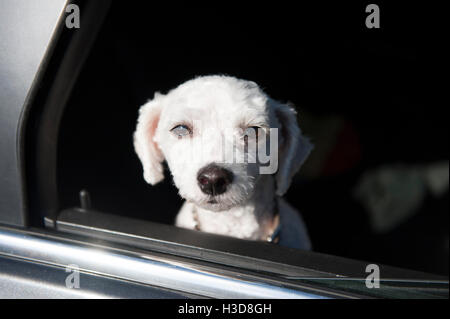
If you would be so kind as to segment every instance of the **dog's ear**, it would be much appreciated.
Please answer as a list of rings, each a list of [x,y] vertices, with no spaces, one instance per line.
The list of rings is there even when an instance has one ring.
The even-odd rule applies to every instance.
[[[291,183],[292,178],[298,171],[309,155],[313,148],[313,146],[309,139],[302,135],[301,131],[297,122],[297,113],[291,105],[282,104],[272,100],[272,104],[276,119],[278,120],[279,135],[278,162],[278,170],[275,176],[277,187],[276,194],[280,196],[285,194]]]
[[[164,179],[164,176],[162,163],[164,160],[164,156],[155,140],[154,139],[158,124],[162,108],[161,100],[163,96],[156,92],[154,98],[139,108],[139,115],[136,129],[134,133],[134,148],[142,164],[144,173],[144,178],[147,183],[154,185]]]

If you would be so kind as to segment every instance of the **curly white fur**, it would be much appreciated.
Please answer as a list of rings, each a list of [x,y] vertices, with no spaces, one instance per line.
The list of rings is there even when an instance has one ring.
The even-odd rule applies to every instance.
[[[141,107],[134,137],[135,150],[143,165],[145,181],[153,185],[164,179],[162,162],[166,160],[180,195],[186,201],[176,219],[176,226],[194,229],[197,225],[203,231],[247,239],[264,240],[273,229],[273,219],[276,208],[279,210],[282,227],[280,244],[309,250],[310,244],[306,230],[298,213],[277,197],[283,195],[287,190],[292,178],[312,150],[312,146],[308,140],[303,137],[297,123],[295,110],[291,107],[273,100],[264,93],[254,82],[237,79],[233,77],[216,75],[199,77],[184,83],[165,95],[156,93],[153,99]],[[224,161],[224,149],[232,149],[234,156],[245,156],[245,148],[235,140],[223,137],[230,131],[236,136],[242,133],[242,129],[255,126],[278,129],[278,171],[271,175],[260,175],[260,163],[234,162]],[[210,195],[203,193],[198,185],[197,176],[200,169],[214,162],[235,174],[233,181],[225,193],[215,196],[213,203]],[[178,137],[171,131],[175,126],[182,124],[188,126],[193,130],[189,136]]]

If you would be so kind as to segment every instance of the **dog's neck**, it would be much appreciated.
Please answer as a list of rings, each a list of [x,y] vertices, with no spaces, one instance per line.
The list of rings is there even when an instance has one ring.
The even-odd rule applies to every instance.
[[[273,176],[269,175],[261,175],[259,180],[256,184],[252,197],[245,203],[238,207],[234,207],[226,211],[216,212],[207,210],[200,207],[195,208],[196,218],[198,218],[199,228],[203,231],[208,231],[236,237],[251,239],[263,239],[270,235],[274,228],[274,217],[277,208],[275,190],[275,182]]]

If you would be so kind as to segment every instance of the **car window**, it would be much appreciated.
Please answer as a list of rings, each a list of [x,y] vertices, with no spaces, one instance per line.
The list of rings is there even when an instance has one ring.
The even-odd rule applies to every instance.
[[[109,240],[117,239],[152,249],[181,253],[190,245],[213,251],[227,251],[228,246],[239,247],[239,240],[213,237],[214,243],[172,226],[184,200],[179,196],[166,163],[164,167],[166,178],[153,187],[144,180],[142,166],[132,144],[139,108],[158,92],[166,93],[183,82],[201,75],[224,74],[255,81],[275,99],[295,104],[298,109],[297,119],[304,135],[316,146],[298,174],[293,177],[291,185],[284,197],[301,215],[308,230],[314,252],[367,261],[358,264],[360,274],[365,274],[367,264],[383,264],[448,276],[448,153],[447,149],[448,127],[438,110],[426,103],[425,92],[428,88],[422,57],[423,41],[407,36],[393,45],[394,32],[376,36],[346,20],[336,25],[334,19],[320,24],[314,19],[324,13],[313,6],[300,14],[302,18],[292,18],[274,26],[261,16],[250,21],[245,13],[222,7],[185,8],[190,14],[169,15],[165,10],[149,19],[150,7],[139,10],[124,3],[114,2],[104,14],[104,20],[91,41],[84,60],[73,79],[72,88],[61,110],[55,147],[56,153],[54,189],[55,198],[50,201],[54,214],[42,209],[36,225],[54,227],[57,219],[59,231],[95,234]],[[293,266],[304,252],[293,250],[291,258],[264,255],[265,248],[277,246],[273,243],[252,243],[242,240],[244,249],[234,254],[245,257],[251,250],[259,252],[258,258],[268,260],[265,270],[275,271],[269,264],[277,261]],[[310,279],[325,286],[330,285],[353,291],[364,288],[366,283],[360,276],[350,280],[314,280],[317,273],[305,272]],[[59,54],[63,60],[65,52],[73,52],[70,42],[78,30],[64,30]],[[249,260],[214,254],[215,261],[244,267]],[[395,296],[396,283],[390,282],[378,295]],[[434,292],[415,287],[409,291],[417,296]],[[439,142],[428,143],[434,136],[439,136]],[[55,75],[58,71],[58,61],[54,60]],[[192,257],[199,251],[183,252]],[[264,6],[260,9],[267,13],[273,10]],[[289,8],[279,8],[280,12],[290,12]],[[370,71],[365,67],[370,60]],[[43,171],[41,180],[48,176]],[[173,234],[172,241],[166,234]]]

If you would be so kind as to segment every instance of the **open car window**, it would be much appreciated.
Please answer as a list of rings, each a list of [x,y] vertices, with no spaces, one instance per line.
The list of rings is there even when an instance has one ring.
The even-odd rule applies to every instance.
[[[262,276],[269,282],[277,281],[286,287],[301,287],[310,293],[319,291],[327,296],[412,297],[448,297],[448,187],[448,127],[438,109],[426,103],[427,84],[423,60],[423,33],[416,29],[420,37],[407,35],[399,42],[396,31],[375,33],[351,19],[338,19],[337,11],[350,18],[355,12],[344,7],[329,8],[325,13],[312,5],[301,12],[284,7],[277,9],[261,6],[261,15],[248,20],[248,12],[239,12],[227,7],[184,7],[174,15],[145,3],[139,8],[118,1],[79,2],[82,17],[80,29],[60,28],[38,91],[29,112],[24,144],[26,157],[28,226],[61,235],[57,242],[72,249],[71,242],[105,245],[105,250],[113,254],[114,249],[128,249],[131,257],[164,254],[192,263],[188,268],[206,271],[218,264],[229,276]],[[299,111],[297,119],[303,132],[316,146],[283,197],[302,215],[312,242],[313,251],[297,250],[266,242],[240,239],[175,227],[174,221],[183,203],[166,164],[164,180],[153,187],[144,180],[141,164],[132,144],[139,108],[158,92],[167,92],[191,78],[212,74],[226,74],[255,81],[275,99],[295,104]],[[371,265],[379,266],[381,289],[371,289],[366,285]],[[275,25],[264,18],[269,12],[275,15],[288,12],[292,16]],[[48,238],[39,232],[34,234],[24,232],[23,237],[48,243]],[[370,60],[370,72],[365,68]]]

